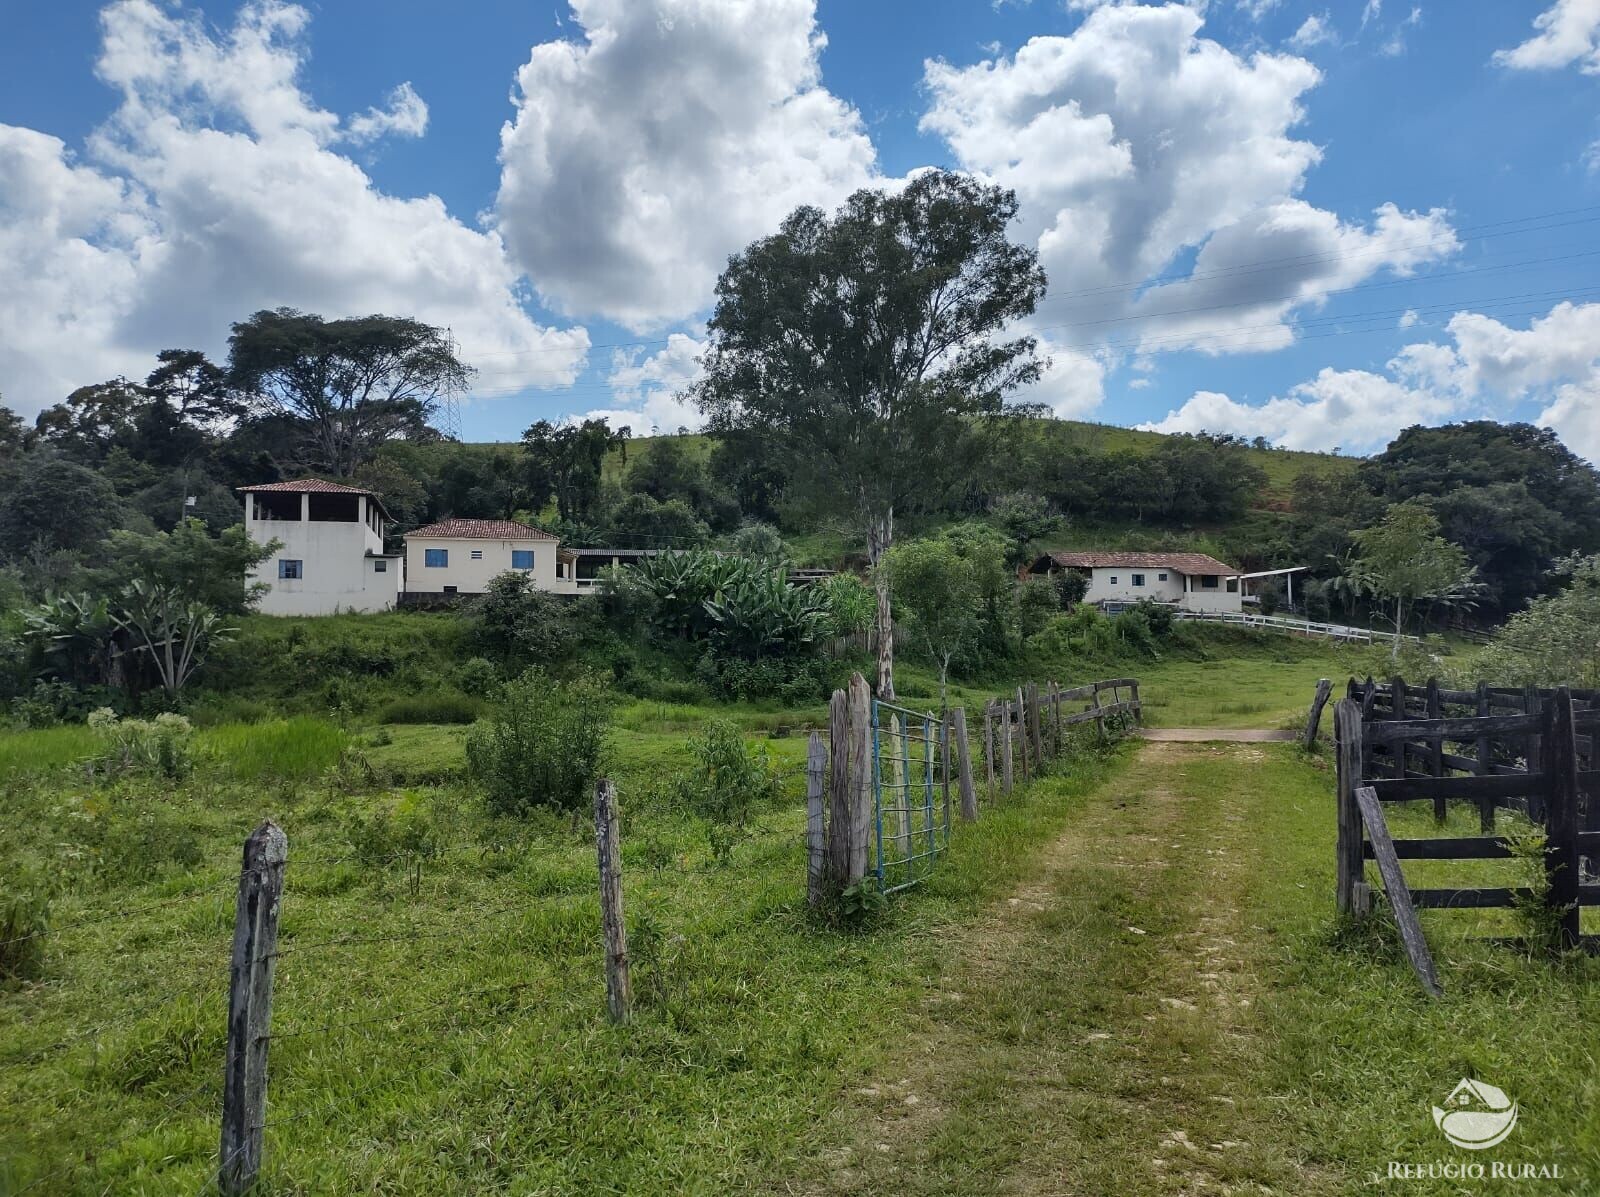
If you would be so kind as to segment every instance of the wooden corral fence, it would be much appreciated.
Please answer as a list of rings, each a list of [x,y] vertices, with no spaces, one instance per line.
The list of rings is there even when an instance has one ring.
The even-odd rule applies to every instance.
[[[1054,682],[1026,684],[984,705],[981,729],[970,728],[965,708],[922,713],[877,701],[859,672],[831,698],[828,738],[813,732],[808,749],[807,792],[808,898],[812,905],[870,879],[881,892],[891,892],[923,879],[949,842],[953,812],[966,822],[979,818],[979,785],[970,734],[981,734],[984,777],[988,799],[1010,794],[1018,781],[1033,777],[1066,747],[1071,727],[1092,723],[1102,741],[1142,715],[1137,679],[1112,679],[1064,689]]]
[[[1365,860],[1375,860],[1407,952],[1426,989],[1441,991],[1415,912],[1422,908],[1510,908],[1535,897],[1533,889],[1505,887],[1409,888],[1399,863],[1404,860],[1477,860],[1513,857],[1511,838],[1495,834],[1496,810],[1506,807],[1544,830],[1545,900],[1558,927],[1559,947],[1579,944],[1581,906],[1600,905],[1600,885],[1584,884],[1583,860],[1600,856],[1600,780],[1595,745],[1600,733],[1600,693],[1481,685],[1470,691],[1443,688],[1435,679],[1420,687],[1397,678],[1385,683],[1351,681],[1335,711],[1338,781],[1337,900],[1340,910],[1362,916],[1370,911],[1373,897],[1365,879]],[[1480,835],[1393,840],[1383,812],[1387,803],[1430,802],[1436,821],[1443,823],[1449,802],[1469,802],[1479,814]]]

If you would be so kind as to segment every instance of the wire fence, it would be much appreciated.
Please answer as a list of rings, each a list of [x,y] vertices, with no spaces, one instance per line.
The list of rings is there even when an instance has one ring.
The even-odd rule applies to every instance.
[[[930,876],[940,853],[948,847],[950,832],[950,747],[948,722],[930,712],[919,712],[876,699],[872,701],[871,720],[875,874],[879,890],[886,894],[904,889]]]

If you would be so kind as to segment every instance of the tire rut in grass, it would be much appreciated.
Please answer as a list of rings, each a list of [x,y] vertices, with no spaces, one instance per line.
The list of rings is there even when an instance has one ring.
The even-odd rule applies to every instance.
[[[1262,750],[1241,746],[1147,744],[1130,770],[1092,797],[1062,836],[1046,849],[1029,879],[953,940],[947,965],[929,984],[918,1017],[900,1027],[878,1078],[849,1094],[834,1130],[841,1143],[786,1191],[823,1193],[1210,1194],[1328,1191],[1327,1179],[1302,1171],[1272,1131],[1287,1122],[1274,1100],[1253,1086],[1266,1071],[1255,1019],[1259,951],[1237,902],[1249,869],[1265,867],[1263,846],[1249,836],[1247,786],[1222,792],[1199,786],[1192,769],[1222,753],[1236,761],[1242,779]]]

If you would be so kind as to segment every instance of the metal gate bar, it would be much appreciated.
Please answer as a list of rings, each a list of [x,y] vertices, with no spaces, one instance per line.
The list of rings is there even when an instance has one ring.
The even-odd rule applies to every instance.
[[[930,712],[919,712],[890,703],[873,700],[871,716],[875,821],[875,875],[881,892],[891,893],[919,882],[929,875],[937,858],[948,846],[950,829],[947,807],[934,799],[936,783],[942,788],[949,759],[946,722]],[[914,756],[913,745],[922,746]]]

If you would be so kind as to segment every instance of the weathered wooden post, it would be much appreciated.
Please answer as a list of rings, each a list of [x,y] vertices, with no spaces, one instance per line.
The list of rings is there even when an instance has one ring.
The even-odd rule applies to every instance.
[[[829,708],[829,734],[830,754],[828,784],[828,812],[825,822],[826,866],[829,883],[837,890],[849,885],[850,847],[853,823],[854,786],[851,769],[851,735],[848,691],[841,689],[833,693]]]
[[[1525,757],[1526,772],[1536,772],[1536,763],[1543,759],[1542,738],[1537,732],[1526,738]],[[1531,683],[1525,686],[1521,701],[1523,711],[1528,714],[1538,714],[1543,709],[1538,687]],[[1529,794],[1527,801],[1527,813],[1531,821],[1542,824],[1546,821],[1546,800],[1542,794]]]
[[[1044,759],[1042,725],[1042,713],[1040,707],[1040,691],[1037,683],[1029,683],[1027,689],[1028,694],[1029,730],[1032,739],[1033,755],[1036,773],[1042,772]]]
[[[287,836],[276,824],[266,820],[245,840],[236,907],[229,984],[229,1002],[218,1179],[220,1191],[230,1197],[247,1192],[254,1185],[261,1165],[276,947],[287,849]]]
[[[1051,706],[1053,725],[1053,753],[1059,756],[1062,750],[1062,734],[1063,730],[1061,705],[1062,707],[1061,688],[1059,683],[1051,682]]]
[[[1409,720],[1408,701],[1408,689],[1402,677],[1394,676],[1390,683],[1393,718],[1399,720]],[[1409,742],[1402,738],[1389,742],[1394,777],[1405,778],[1408,772]]]
[[[977,796],[974,781],[965,710],[959,706],[953,710],[953,722],[958,778],[960,815],[965,820],[975,820],[978,815]]]
[[[1430,677],[1426,690],[1426,709],[1428,719],[1440,719],[1444,716],[1439,684],[1436,677]],[[1444,737],[1434,737],[1429,740],[1428,768],[1430,776],[1436,778],[1442,777],[1444,772],[1443,763]],[[1435,823],[1441,825],[1447,820],[1447,800],[1441,792],[1433,796],[1433,812]]]
[[[874,773],[870,726],[872,695],[867,682],[860,673],[852,673],[849,686],[851,778],[852,789],[849,819],[849,864],[844,885],[854,885],[862,879],[867,871],[874,806]]]
[[[1474,772],[1477,776],[1488,776],[1492,774],[1492,739],[1486,734],[1480,734],[1476,740],[1476,758]],[[1481,795],[1478,800],[1481,833],[1487,834],[1494,833],[1496,801],[1492,795]],[[1487,683],[1480,681],[1476,689],[1476,709],[1478,718],[1486,718],[1492,713]]]
[[[1322,712],[1331,694],[1332,684],[1330,679],[1324,678],[1318,681],[1313,699],[1308,714],[1306,727],[1302,739],[1303,746],[1308,752],[1315,746]]]
[[[1016,690],[1016,726],[1015,733],[1017,740],[1016,751],[1022,779],[1026,782],[1030,776],[1026,692],[1024,687],[1019,685]]]
[[[1135,723],[1142,725],[1142,704],[1139,692],[1139,683],[1137,679],[1130,679],[1130,698]]]
[[[1578,826],[1579,788],[1573,702],[1569,688],[1561,687],[1546,703],[1543,713],[1541,769],[1547,781],[1545,868],[1549,884],[1547,902],[1559,920],[1559,947],[1564,950],[1577,945],[1580,935]]]
[[[1356,787],[1361,784],[1362,737],[1363,733],[1360,706],[1347,699],[1335,704],[1335,727],[1337,782],[1337,867],[1336,897],[1338,910],[1347,913],[1355,912],[1355,887],[1365,877],[1361,818],[1355,794]]]
[[[1104,714],[1101,709],[1100,694],[1100,683],[1095,681],[1092,685],[1091,697],[1094,714],[1093,721],[1096,729],[1098,741],[1103,745],[1106,741],[1108,736],[1104,720]]]
[[[1007,797],[1012,793],[1014,781],[1013,742],[1011,723],[1010,702],[1008,698],[999,703],[999,722],[1002,780],[1001,793]]]
[[[605,958],[607,1009],[612,1022],[620,1024],[628,1022],[631,1015],[631,979],[624,918],[621,876],[620,839],[617,817],[615,787],[608,779],[600,778],[595,786],[595,826]]]
[[[812,906],[820,905],[826,894],[826,852],[824,811],[826,776],[828,768],[828,752],[819,733],[813,730],[809,736],[805,769],[806,785],[807,834],[807,901]]]
[[[989,800],[993,802],[996,778],[993,727],[994,700],[988,700],[984,707],[984,752],[986,771],[986,780]]]

